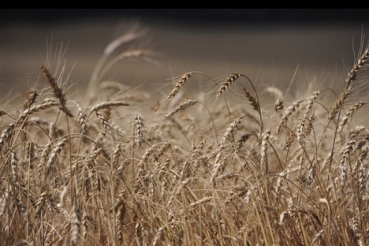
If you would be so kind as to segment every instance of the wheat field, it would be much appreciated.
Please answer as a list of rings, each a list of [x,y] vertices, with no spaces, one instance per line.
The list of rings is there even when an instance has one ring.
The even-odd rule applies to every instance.
[[[104,79],[114,66],[122,60],[143,59],[150,62],[154,51],[134,46],[125,46],[145,37],[141,30],[133,28],[106,45],[92,73],[83,97],[76,96],[70,83],[73,73],[68,72],[62,45],[48,51],[44,64],[40,65],[36,82],[21,95],[15,95],[16,101],[4,98],[0,111],[0,245],[203,245],[267,245],[369,245],[368,194],[368,173],[369,129],[366,122],[367,98],[362,92],[368,85],[369,45],[363,40],[353,62],[342,75],[331,78],[336,84],[335,88],[328,87],[329,83],[312,78],[306,81],[299,93],[293,93],[294,76],[286,89],[262,85],[246,72],[238,71],[216,77],[204,71],[195,70],[176,75],[160,86],[155,95],[144,89]],[[199,80],[203,81],[199,91],[186,89]]]

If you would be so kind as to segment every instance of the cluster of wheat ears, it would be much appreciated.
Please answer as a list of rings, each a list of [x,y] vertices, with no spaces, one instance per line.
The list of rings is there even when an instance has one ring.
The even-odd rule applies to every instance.
[[[367,83],[365,72],[368,68],[369,46],[361,48],[355,62],[342,82],[343,89],[336,94],[328,89],[311,91],[304,97],[286,100],[287,95],[275,87],[265,88],[276,103],[262,104],[260,91],[246,73],[233,73],[217,79],[198,71],[187,72],[162,89],[158,104],[139,89],[127,90],[120,84],[103,80],[104,76],[117,61],[151,55],[146,49],[127,49],[114,56],[116,49],[140,38],[143,33],[132,29],[108,45],[91,76],[86,97],[82,100],[72,99],[66,88],[70,76],[65,76],[65,64],[59,60],[53,65],[50,58],[41,66],[37,86],[29,90],[21,105],[0,107],[0,245],[184,245],[306,245],[369,245],[368,188],[366,180],[368,175],[369,126],[355,124],[354,115],[360,109],[366,107],[367,101],[358,101],[353,95]],[[191,96],[184,87],[196,77],[206,78],[210,91]],[[110,97],[98,97],[108,90]]]

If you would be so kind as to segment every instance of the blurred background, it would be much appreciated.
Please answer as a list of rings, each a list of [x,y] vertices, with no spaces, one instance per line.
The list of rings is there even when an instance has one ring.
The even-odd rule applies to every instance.
[[[346,73],[351,67],[363,41],[367,40],[369,29],[369,9],[0,9],[0,90],[2,95],[9,93],[24,93],[38,83],[44,83],[39,78],[39,67],[45,63],[48,50],[58,54],[58,47],[62,47],[63,56],[67,65],[65,70],[70,73],[69,84],[76,96],[83,95],[92,73],[107,45],[125,31],[130,25],[137,24],[148,33],[135,45],[153,50],[151,58],[154,62],[137,59],[118,62],[104,78],[134,87],[139,86],[152,92],[161,91],[165,94],[170,92],[172,79],[189,71],[201,71],[216,81],[233,72],[240,72],[247,75],[261,88],[271,85],[284,90],[294,76],[294,85],[301,90],[313,80],[318,83],[343,84]],[[192,89],[208,89],[209,78],[198,76],[187,88]]]

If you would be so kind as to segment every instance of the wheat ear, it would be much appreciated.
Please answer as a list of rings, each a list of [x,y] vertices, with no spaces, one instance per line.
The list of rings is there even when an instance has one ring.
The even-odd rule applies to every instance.
[[[356,102],[355,105],[350,108],[349,109],[347,113],[346,113],[344,117],[341,121],[340,125],[338,129],[338,132],[341,132],[345,126],[346,126],[349,121],[357,111],[358,110],[366,103],[363,102]]]
[[[284,113],[280,122],[278,126],[277,133],[278,134],[280,133],[281,129],[281,127],[287,123],[288,119],[292,114],[292,113],[296,111],[296,110],[300,105],[302,101],[303,100],[298,100],[294,102],[293,103],[293,104],[288,107]]]
[[[48,108],[52,106],[55,106],[60,104],[59,102],[51,99],[45,99],[43,102],[38,105],[33,106],[29,108],[28,108],[22,112],[23,113],[19,115],[18,120],[19,121],[21,121],[25,119],[29,115],[44,109]]]
[[[187,108],[197,103],[199,101],[195,100],[188,100],[178,106],[171,112],[164,116],[167,118],[170,118],[171,117],[178,112]]]
[[[82,138],[85,142],[86,137],[85,139],[85,135],[86,136],[88,132],[87,123],[87,117],[86,113],[83,112],[82,108],[78,106],[78,122],[81,132]]]
[[[75,205],[73,209],[72,217],[71,218],[70,222],[71,228],[70,226],[71,236],[71,245],[74,246],[78,245],[79,233],[79,232],[81,228],[81,215],[79,207]]]
[[[101,103],[100,103],[95,106],[91,109],[91,112],[96,111],[103,109],[119,106],[129,106],[129,104],[125,102],[121,101],[109,101]]]
[[[266,175],[268,173],[268,169],[267,156],[268,143],[270,136],[271,132],[272,131],[268,130],[263,133],[262,134],[261,150],[260,153],[260,162],[261,166],[265,166],[265,171]]]
[[[23,106],[24,111],[25,110],[30,107],[33,103],[35,103],[36,100],[38,96],[38,94],[37,90],[31,90],[28,94],[27,98]]]
[[[141,147],[143,140],[143,122],[140,116],[137,114],[135,117],[135,141],[138,145],[138,147]]]
[[[242,90],[244,94],[250,103],[250,104],[254,110],[258,111],[259,113],[260,107],[258,101],[251,95],[250,91],[249,91],[245,88],[243,86]]]
[[[231,74],[230,74],[219,88],[218,87],[217,93],[217,97],[219,97],[227,90],[230,85],[240,77],[243,75],[240,73],[233,73]]]
[[[62,89],[60,88],[56,82],[54,77],[51,74],[48,68],[41,66],[41,72],[45,79],[53,90],[55,97],[59,99],[61,106],[61,110],[66,113],[67,116],[72,117],[73,117],[73,115],[70,110],[66,107],[66,99],[65,94],[64,94]]]
[[[56,145],[52,151],[48,160],[45,165],[47,169],[50,168],[50,167],[54,162],[58,153],[60,153],[60,152],[66,143],[68,139],[67,137],[63,137]]]
[[[360,71],[362,71],[363,68],[365,68],[365,63],[368,61],[369,57],[369,45],[368,43],[365,50],[354,65],[352,69],[348,74],[346,81],[346,88],[349,88],[354,80],[356,80],[356,78]]]
[[[15,125],[15,123],[10,123],[7,128],[3,130],[0,136],[0,151],[6,141],[10,138],[13,132]]]
[[[241,122],[242,118],[246,117],[244,116],[240,116],[242,117],[239,117],[233,121],[227,129],[222,138],[221,137],[220,146],[224,146],[229,136],[231,136],[234,132],[238,126]]]
[[[167,98],[171,98],[175,97],[175,96],[183,85],[185,84],[194,73],[194,71],[193,71],[185,73],[185,74],[178,80],[174,86],[174,87],[167,97]]]
[[[350,90],[349,89],[345,89],[340,95],[336,101],[334,105],[330,111],[329,110],[328,117],[328,121],[329,121],[335,118],[337,114],[338,114],[344,103],[350,94]]]

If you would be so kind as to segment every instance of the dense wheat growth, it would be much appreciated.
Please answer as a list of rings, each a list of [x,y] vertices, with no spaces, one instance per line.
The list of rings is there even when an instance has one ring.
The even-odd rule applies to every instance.
[[[76,98],[71,95],[63,75],[66,69],[58,69],[50,62],[41,66],[37,87],[29,89],[20,104],[0,106],[0,245],[32,245],[36,246],[67,245],[204,245],[226,246],[231,245],[289,245],[293,246],[322,245],[369,245],[368,184],[369,125],[356,124],[356,116],[367,107],[368,100],[358,97],[357,89],[369,88],[367,77],[369,47],[364,48],[345,78],[341,78],[342,90],[334,93],[318,84],[306,87],[311,89],[298,99],[292,94],[286,95],[276,87],[261,88],[256,86],[246,71],[223,75],[221,79],[212,79],[213,75],[202,72],[190,71],[180,75],[167,87],[162,88],[160,98],[147,96],[147,92],[110,83],[108,91],[104,76],[118,60],[141,58],[151,54],[150,50],[127,49],[119,53],[118,48],[142,37],[143,33],[133,29],[108,45],[91,78],[86,95]],[[209,79],[208,90],[197,94],[186,90],[186,85],[198,76]],[[265,95],[272,98],[264,103]]]

